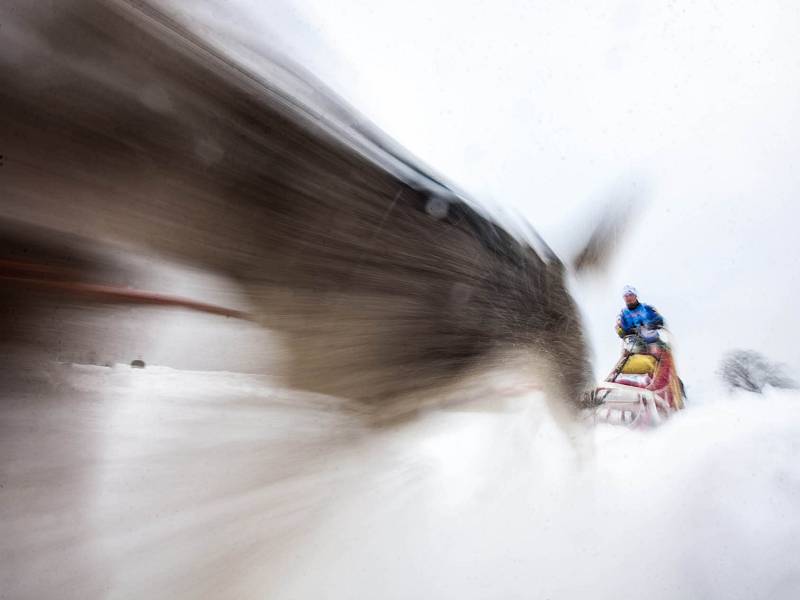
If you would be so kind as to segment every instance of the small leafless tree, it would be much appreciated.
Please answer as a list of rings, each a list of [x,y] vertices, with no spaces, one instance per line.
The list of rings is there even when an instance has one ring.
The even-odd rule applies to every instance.
[[[732,350],[725,355],[720,365],[719,374],[730,389],[742,389],[756,393],[762,393],[765,386],[769,385],[776,388],[794,388],[798,386],[797,382],[786,373],[786,368],[783,364],[774,363],[758,352],[750,350]]]

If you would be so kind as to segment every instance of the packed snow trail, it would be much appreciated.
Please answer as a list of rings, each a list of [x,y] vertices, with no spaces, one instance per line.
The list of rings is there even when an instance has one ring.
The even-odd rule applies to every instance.
[[[57,365],[42,375],[34,390],[15,392],[2,415],[2,587],[10,597],[136,598],[146,596],[244,598],[586,598],[796,598],[800,582],[793,558],[800,552],[799,463],[800,397],[797,393],[721,396],[693,406],[656,431],[636,432],[606,426],[594,432],[594,457],[582,461],[551,420],[538,394],[496,398],[434,413],[412,424],[376,432],[326,398],[289,393],[272,387],[266,378],[231,373]]]

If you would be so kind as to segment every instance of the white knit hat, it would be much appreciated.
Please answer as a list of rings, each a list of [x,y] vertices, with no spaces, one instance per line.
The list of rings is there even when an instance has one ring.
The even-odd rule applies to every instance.
[[[623,296],[629,294],[631,294],[638,297],[638,293],[635,287],[634,287],[630,285],[625,285],[623,288]]]

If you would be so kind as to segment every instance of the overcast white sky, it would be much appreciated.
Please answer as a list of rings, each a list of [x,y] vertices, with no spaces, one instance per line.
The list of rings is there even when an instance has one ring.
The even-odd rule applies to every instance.
[[[800,155],[800,4],[794,0],[703,2],[673,1],[435,1],[380,2],[363,0],[275,2],[237,0],[218,3],[210,13],[216,29],[229,22],[237,35],[280,48],[318,76],[412,152],[480,200],[521,212],[558,251],[567,253],[602,201],[621,188],[647,189],[648,209],[623,239],[610,273],[601,280],[577,282],[575,292],[583,307],[597,350],[599,372],[608,368],[619,350],[611,326],[621,303],[619,288],[627,281],[639,286],[643,298],[663,311],[680,344],[679,363],[697,379],[716,364],[719,352],[732,347],[752,347],[800,368],[796,339],[800,331],[793,300],[800,291],[797,226],[800,172],[794,164]]]

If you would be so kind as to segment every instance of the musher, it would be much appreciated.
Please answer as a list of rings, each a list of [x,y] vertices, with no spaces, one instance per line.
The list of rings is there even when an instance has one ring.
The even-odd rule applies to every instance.
[[[626,306],[620,313],[616,322],[616,330],[619,337],[623,338],[630,335],[641,335],[647,343],[654,341],[657,336],[654,331],[664,326],[664,319],[653,306],[639,302],[637,289],[627,284],[623,289],[623,296]]]

